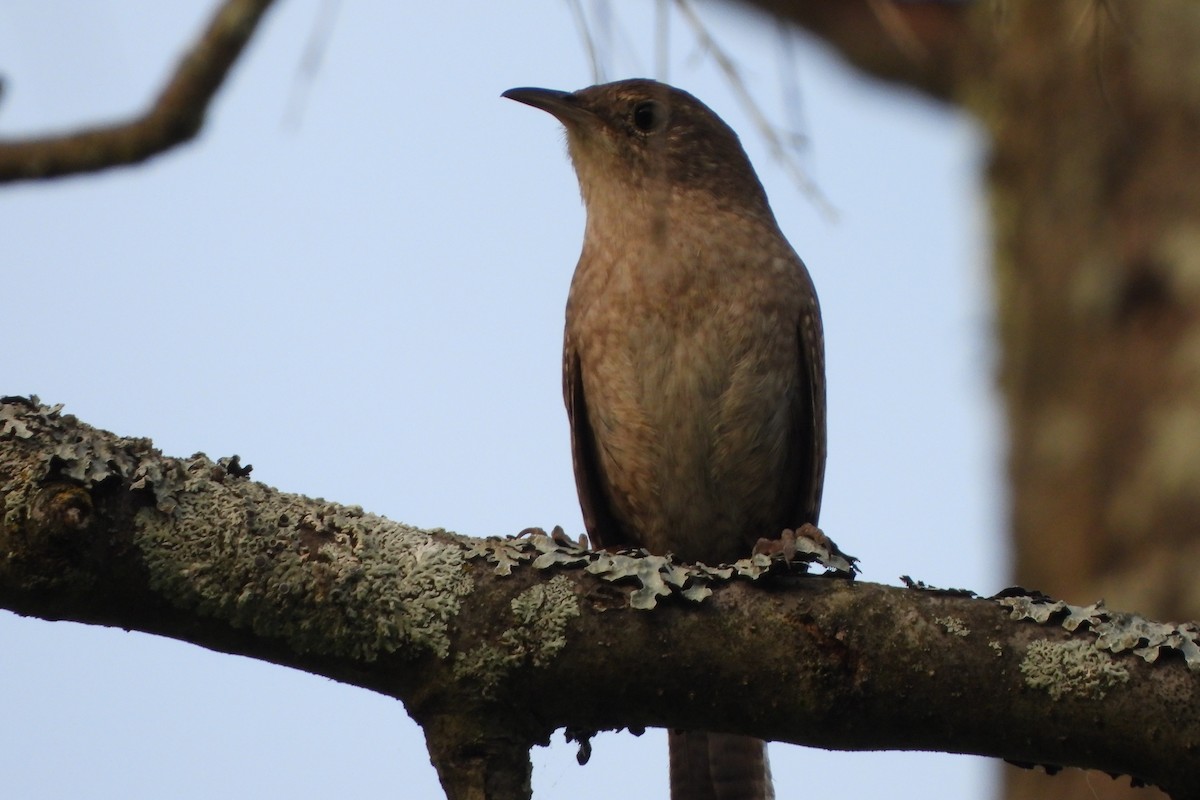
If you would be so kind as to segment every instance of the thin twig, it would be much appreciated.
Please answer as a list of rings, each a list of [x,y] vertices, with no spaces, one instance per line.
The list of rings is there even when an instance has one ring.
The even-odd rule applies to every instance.
[[[606,52],[612,54],[611,60],[615,63],[619,54],[625,54],[629,62],[629,69],[625,71],[627,75],[646,75],[646,68],[643,68],[639,55],[640,47],[626,26],[622,24],[622,18],[613,12],[612,4],[605,0],[594,0],[598,10],[594,16],[600,19],[606,46]]]
[[[796,57],[797,41],[794,29],[783,21],[778,21],[777,28],[782,64],[780,72],[781,91],[784,111],[787,117],[787,142],[796,152],[810,145],[809,137],[801,132],[809,129],[804,112],[803,96],[798,78],[800,68]]]
[[[657,79],[663,82],[668,82],[669,58],[669,46],[670,0],[658,0],[656,4],[656,39],[655,50],[656,62],[655,75]]]
[[[783,165],[799,188],[829,221],[837,220],[837,212],[817,186],[804,172],[794,158],[776,128],[769,120],[749,91],[736,66],[723,49],[717,44],[695,12],[688,0],[675,0],[677,6],[691,27],[700,44],[711,53],[718,66],[727,78],[745,112],[749,115],[765,141],[773,158]]]
[[[600,84],[603,80],[603,69],[599,59],[595,42],[591,33],[591,29],[582,6],[581,0],[567,0],[567,5],[571,13],[584,46],[591,67],[593,82]]]
[[[306,107],[309,95],[318,75],[330,43],[342,0],[323,0],[319,10],[295,73],[289,99],[283,120],[284,127],[293,130],[299,127]]]

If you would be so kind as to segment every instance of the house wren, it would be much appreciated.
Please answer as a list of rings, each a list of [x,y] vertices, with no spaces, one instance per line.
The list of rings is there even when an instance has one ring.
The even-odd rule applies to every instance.
[[[825,389],[822,327],[817,298],[808,272],[779,229],[763,189],[733,129],[687,92],[650,80],[628,80],[587,88],[573,93],[531,88],[509,89],[504,96],[549,112],[563,123],[587,212],[584,241],[567,302],[563,370],[576,483],[588,535],[600,547],[634,546],[714,565],[748,556],[758,539],[818,522],[826,450]],[[763,741],[741,736],[675,731],[670,734],[673,800],[745,799],[773,797]]]

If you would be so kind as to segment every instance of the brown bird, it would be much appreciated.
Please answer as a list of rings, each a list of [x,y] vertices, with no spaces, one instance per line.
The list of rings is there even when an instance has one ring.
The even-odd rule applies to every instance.
[[[511,89],[504,96],[546,111],[562,121],[587,212],[584,242],[567,303],[563,368],[576,483],[587,531],[594,545],[607,548],[632,546],[712,565],[748,556],[758,539],[817,522],[823,483],[826,443],[823,335],[817,298],[809,273],[779,229],[763,189],[733,129],[687,92],[650,80],[626,80],[569,93],[537,88]],[[742,736],[673,730],[670,734],[672,800],[748,800],[773,796],[764,741]]]

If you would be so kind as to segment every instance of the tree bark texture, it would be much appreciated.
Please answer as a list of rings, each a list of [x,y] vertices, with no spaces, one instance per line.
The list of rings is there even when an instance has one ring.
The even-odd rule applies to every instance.
[[[1200,627],[1170,627],[1092,607],[1076,608],[1022,595],[993,600],[922,588],[903,589],[792,572],[762,555],[721,571],[681,565],[666,558],[583,550],[548,538],[483,540],[412,528],[352,508],[283,493],[249,480],[237,459],[165,458],[148,440],[119,438],[28,400],[0,400],[0,606],[20,613],[137,629],[307,670],[396,697],[422,726],[449,798],[526,798],[529,793],[528,748],[564,726],[586,739],[586,731],[623,727],[699,728],[834,749],[914,749],[985,754],[1019,761],[1096,767],[1164,785],[1178,798],[1200,798],[1195,777],[1200,737]]]

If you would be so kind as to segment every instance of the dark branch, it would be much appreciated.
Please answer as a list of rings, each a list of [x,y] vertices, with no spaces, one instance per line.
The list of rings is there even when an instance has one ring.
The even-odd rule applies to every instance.
[[[165,458],[145,439],[121,439],[25,399],[0,400],[0,606],[20,613],[138,629],[304,669],[400,698],[423,729],[450,797],[527,797],[529,748],[565,725],[579,731],[626,727],[701,727],[832,749],[915,749],[982,754],[1024,762],[1097,768],[1159,784],[1179,800],[1198,797],[1193,748],[1200,739],[1200,670],[1191,671],[1181,654],[1200,665],[1196,628],[1159,626],[1092,608],[1075,609],[1023,596],[999,602],[943,592],[778,573],[778,567],[745,565],[731,577],[658,559],[615,557],[541,539],[533,542],[477,539],[415,529],[346,507],[279,492],[250,480],[237,462]],[[652,611],[632,608],[631,593],[656,602]]]
[[[138,118],[118,124],[96,127],[74,133],[21,140],[0,140],[0,182],[52,178],[141,162],[191,139],[201,129],[209,103],[225,80],[273,0],[227,0],[214,16],[207,30],[180,62],[175,73],[148,111]]]
[[[776,17],[799,25],[828,42],[853,64],[870,75],[910,86],[942,100],[951,100],[962,77],[961,54],[969,52],[970,34],[969,17],[973,3],[930,0],[911,0],[904,2],[889,0],[740,0]]]

